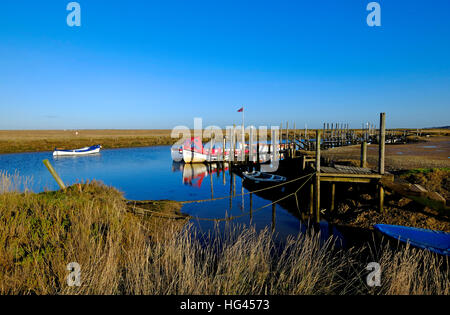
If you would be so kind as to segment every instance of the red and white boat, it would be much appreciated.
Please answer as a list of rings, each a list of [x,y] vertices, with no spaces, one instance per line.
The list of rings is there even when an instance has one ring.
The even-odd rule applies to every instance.
[[[207,155],[205,151],[204,153],[202,142],[200,138],[201,137],[197,137],[186,140],[183,146],[182,155],[183,153],[183,159],[185,163],[202,163],[206,161],[207,159]]]

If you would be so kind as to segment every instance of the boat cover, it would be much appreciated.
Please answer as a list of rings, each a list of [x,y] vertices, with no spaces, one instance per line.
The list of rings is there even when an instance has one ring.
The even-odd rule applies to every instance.
[[[375,224],[374,228],[384,234],[403,242],[407,242],[416,247],[429,250],[436,253],[444,255],[450,255],[450,234],[442,231],[437,231],[426,229],[392,225],[380,224]]]

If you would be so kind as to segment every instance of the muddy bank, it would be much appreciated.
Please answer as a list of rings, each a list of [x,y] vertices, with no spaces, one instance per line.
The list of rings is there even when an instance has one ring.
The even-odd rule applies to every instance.
[[[386,145],[386,154],[385,165],[387,170],[391,171],[408,170],[416,168],[450,168],[450,137],[438,136],[423,139],[426,141],[407,144],[400,144]],[[334,148],[322,151],[322,156],[339,164],[344,163],[359,166],[360,156],[360,145]],[[368,145],[367,160],[369,168],[376,169],[378,164],[378,145]]]
[[[336,210],[333,214],[328,216],[329,222],[340,225],[345,225],[369,229],[372,229],[374,224],[389,224],[400,225],[444,231],[450,233],[450,213],[442,212],[420,204],[410,199],[393,192],[386,191],[385,200],[385,211],[381,212],[378,209],[378,196],[374,193],[375,189],[370,190],[369,187],[359,187],[347,185],[340,187],[340,193],[343,198],[337,202]],[[448,206],[449,202],[449,186],[450,170],[436,169],[438,170],[413,170],[396,175],[396,181],[407,181],[413,184],[419,184],[431,191],[435,191],[445,198]]]

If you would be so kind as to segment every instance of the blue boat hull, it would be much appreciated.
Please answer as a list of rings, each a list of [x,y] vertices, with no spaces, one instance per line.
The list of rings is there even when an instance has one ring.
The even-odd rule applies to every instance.
[[[426,249],[439,254],[450,256],[450,233],[410,227],[381,224],[377,224],[373,227],[383,234],[406,243],[410,243],[411,245],[419,248]]]

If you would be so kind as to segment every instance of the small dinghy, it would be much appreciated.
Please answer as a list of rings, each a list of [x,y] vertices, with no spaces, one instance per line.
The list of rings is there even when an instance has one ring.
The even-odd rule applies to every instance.
[[[401,226],[381,224],[377,224],[373,227],[383,234],[405,243],[409,243],[413,246],[429,250],[436,253],[449,256],[450,254],[450,233],[425,229]]]
[[[273,183],[273,184],[285,182],[286,181],[286,177],[281,176],[257,171],[252,171],[254,172],[243,172],[242,175],[247,179],[257,184],[260,183]]]
[[[101,145],[93,145],[95,146],[86,147],[78,149],[70,150],[63,150],[55,148],[54,153],[53,151],[53,156],[70,156],[83,155],[87,155],[97,153],[99,153],[101,148],[102,148]]]

